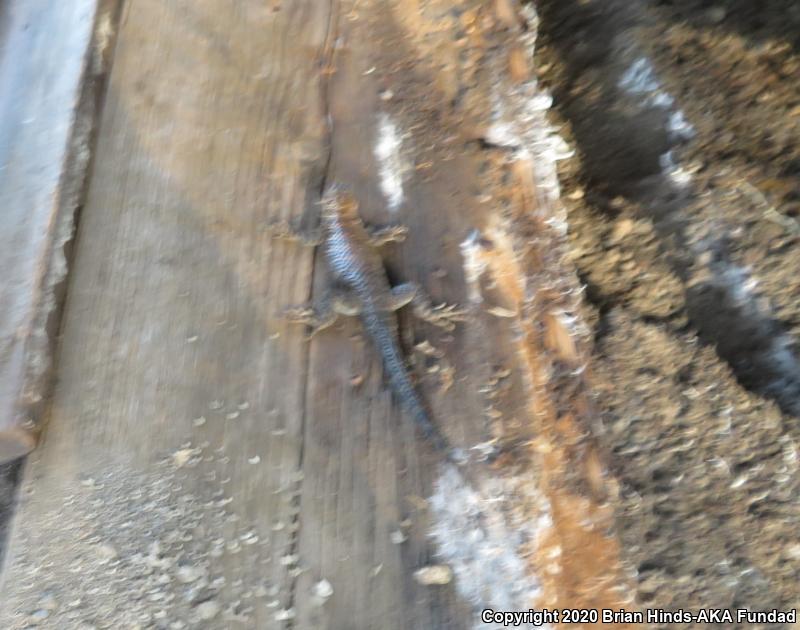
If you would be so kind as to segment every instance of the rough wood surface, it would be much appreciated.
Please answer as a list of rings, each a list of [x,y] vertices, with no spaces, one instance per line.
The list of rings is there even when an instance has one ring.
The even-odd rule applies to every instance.
[[[529,57],[535,21],[511,3],[396,2],[246,2],[138,0],[124,10],[68,299],[57,389],[46,439],[30,462],[5,574],[4,626],[17,628],[33,620],[51,627],[163,627],[186,621],[210,628],[462,628],[476,626],[481,606],[523,610],[536,606],[619,606],[626,598],[601,459],[591,446],[584,338],[578,325],[577,282],[564,261],[549,132],[519,48]],[[391,399],[373,349],[361,340],[357,322],[344,322],[310,342],[278,316],[282,307],[319,295],[326,281],[312,251],[270,240],[263,226],[281,217],[313,222],[321,189],[334,181],[350,187],[369,223],[402,222],[411,229],[407,243],[386,248],[389,273],[397,281],[419,281],[436,300],[468,304],[472,321],[448,336],[401,313],[401,326],[422,394],[449,440],[475,452],[468,476],[442,464]],[[479,446],[494,440],[508,451],[492,466],[479,460]]]
[[[48,391],[48,374],[53,336],[58,327],[61,284],[66,272],[64,248],[72,236],[74,215],[83,187],[96,98],[106,57],[107,33],[94,36],[111,17],[112,2],[93,0],[28,0],[5,2],[0,9],[0,207],[3,213],[0,234],[0,405],[0,464],[26,454],[35,444],[38,425]]]

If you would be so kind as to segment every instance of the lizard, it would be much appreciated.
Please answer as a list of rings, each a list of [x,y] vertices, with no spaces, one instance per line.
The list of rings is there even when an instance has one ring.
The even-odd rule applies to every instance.
[[[433,422],[412,381],[401,350],[395,311],[409,304],[417,316],[446,330],[453,330],[456,322],[465,321],[465,312],[454,305],[443,304],[433,307],[418,285],[411,281],[391,287],[381,258],[376,248],[387,243],[404,241],[408,229],[401,225],[372,229],[364,225],[358,213],[358,203],[352,194],[332,185],[323,196],[320,224],[316,230],[303,232],[282,221],[268,226],[273,238],[281,238],[312,247],[321,246],[332,283],[317,304],[288,308],[284,315],[289,322],[309,325],[310,329],[307,339],[335,323],[339,315],[359,316],[367,334],[380,354],[389,383],[402,407],[412,415],[425,438],[452,463],[461,464],[466,461],[462,450],[452,448]]]

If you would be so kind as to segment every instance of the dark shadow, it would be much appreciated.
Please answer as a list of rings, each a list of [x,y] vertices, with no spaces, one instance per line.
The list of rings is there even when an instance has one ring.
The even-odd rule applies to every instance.
[[[716,29],[736,34],[754,43],[775,42],[786,42],[796,51],[800,52],[800,4],[795,0],[717,0],[713,2],[706,0],[653,0],[652,5],[658,9],[668,9],[678,20],[682,20],[693,26]]]
[[[632,27],[652,25],[652,15],[645,12],[646,4],[623,2],[585,3],[574,0],[544,0],[538,4],[541,41],[554,64],[551,80],[556,111],[569,122],[577,148],[582,157],[577,177],[587,185],[587,198],[603,214],[614,216],[607,201],[618,194],[637,205],[643,215],[653,221],[664,255],[675,274],[683,281],[685,305],[690,324],[702,342],[715,348],[719,357],[728,363],[742,387],[776,402],[785,414],[800,415],[800,363],[785,331],[787,327],[758,306],[754,297],[744,295],[728,261],[730,245],[722,238],[710,246],[716,259],[709,266],[710,278],[701,282],[693,281],[700,265],[685,233],[692,219],[692,204],[699,191],[678,188],[665,173],[661,160],[666,152],[679,149],[682,141],[668,135],[666,124],[669,108],[646,104],[639,94],[630,95],[619,85],[622,73],[647,52],[636,48],[636,37],[628,32]],[[789,37],[795,46],[800,39],[800,30],[788,16],[783,22],[780,13],[788,15],[791,2],[784,2],[785,12],[763,2],[730,1],[713,4],[728,15],[731,28],[736,28],[742,35],[761,40]],[[758,140],[731,141],[732,145],[718,144],[711,152],[730,151],[758,164],[776,162]],[[706,3],[696,0],[655,2],[656,8],[669,7],[693,27],[703,27],[689,14],[706,11]],[[615,296],[599,296],[595,289],[591,299],[608,311]],[[789,160],[781,167],[792,174],[797,167],[797,160]],[[737,89],[733,83],[712,88],[725,92]]]
[[[24,464],[24,458],[10,463],[0,465],[0,567],[2,567],[5,559],[6,545],[10,529],[11,520],[17,500],[18,488],[19,483]]]

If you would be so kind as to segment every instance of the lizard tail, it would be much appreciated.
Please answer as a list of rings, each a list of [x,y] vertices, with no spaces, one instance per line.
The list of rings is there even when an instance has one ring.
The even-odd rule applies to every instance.
[[[458,465],[465,463],[466,457],[462,450],[453,448],[439,430],[432,422],[429,414],[423,406],[410,381],[409,377],[405,376],[404,380],[411,389],[411,396],[403,397],[403,402],[406,409],[414,418],[419,429],[424,436],[438,452],[442,453],[451,463]],[[394,387],[399,387],[399,384],[393,384]]]
[[[437,450],[445,455],[450,462],[457,464],[463,464],[466,458],[460,449],[453,449],[437,427],[433,423],[428,412],[424,406],[410,378],[404,361],[395,341],[391,339],[387,339],[390,343],[383,344],[387,349],[390,345],[392,350],[382,352],[384,360],[384,366],[392,388],[399,401],[406,411],[412,415],[417,425],[424,436]]]

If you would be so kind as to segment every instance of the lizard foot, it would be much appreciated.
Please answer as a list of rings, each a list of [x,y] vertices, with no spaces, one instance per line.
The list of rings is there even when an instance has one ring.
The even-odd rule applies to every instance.
[[[391,242],[400,242],[404,241],[408,233],[408,228],[401,225],[394,225],[381,228],[369,229],[370,246],[378,247]]]
[[[286,221],[281,220],[276,222],[268,223],[263,228],[269,233],[273,239],[277,239],[300,243],[300,244],[311,247],[318,246],[322,240],[322,235],[320,230],[314,231],[304,231]]]
[[[453,304],[449,305],[445,303],[440,304],[436,306],[432,306],[425,301],[415,298],[413,305],[415,315],[420,318],[447,331],[452,331],[455,327],[456,323],[467,321],[467,311]]]
[[[307,341],[312,339],[316,334],[322,330],[331,326],[337,320],[337,313],[331,310],[321,311],[312,307],[303,306],[291,307],[284,311],[284,316],[287,321],[298,324],[304,324],[310,328],[305,338]]]

